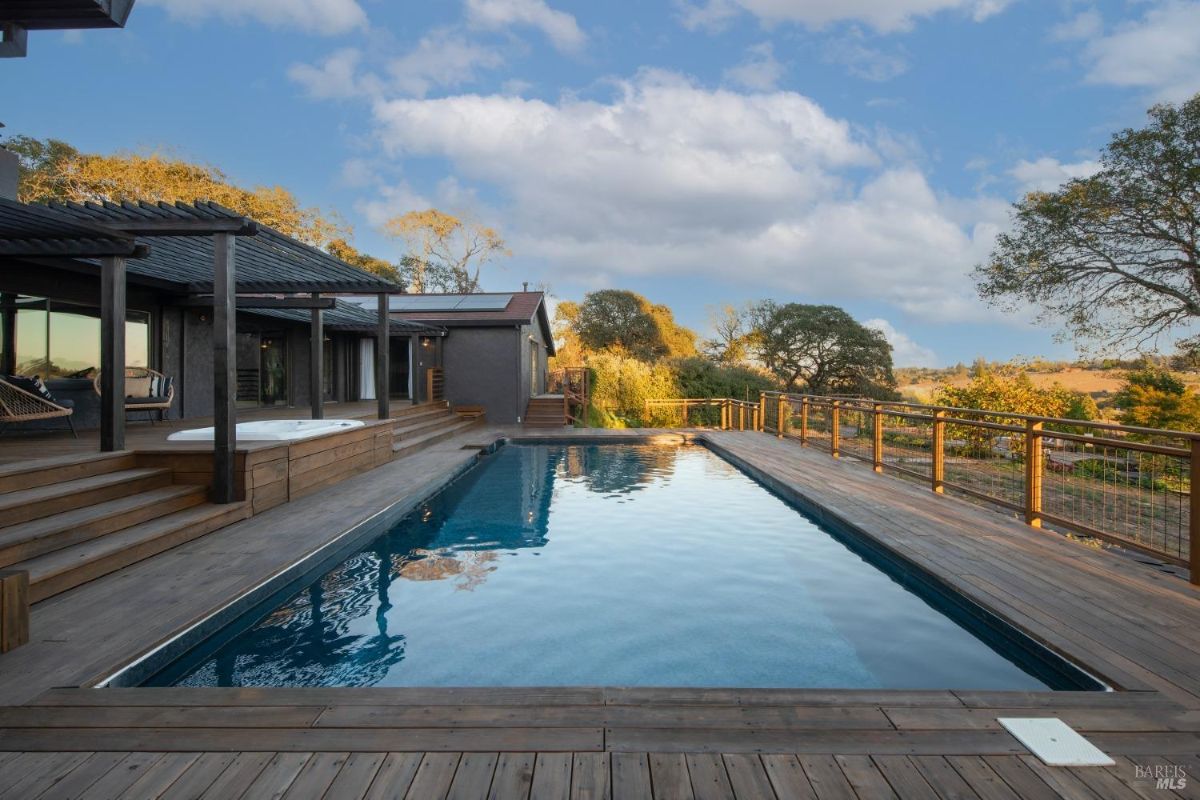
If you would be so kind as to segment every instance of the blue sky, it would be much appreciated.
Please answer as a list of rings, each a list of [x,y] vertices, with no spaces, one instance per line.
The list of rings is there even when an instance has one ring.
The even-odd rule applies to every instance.
[[[485,289],[508,290],[527,280],[571,300],[596,287],[628,287],[673,307],[681,321],[704,333],[711,307],[760,299],[838,304],[887,331],[901,366],[1029,356],[1073,357],[1074,345],[1053,341],[1053,330],[989,309],[976,298],[969,273],[1007,223],[1008,205],[1024,191],[1087,173],[1113,130],[1141,124],[1150,103],[1181,100],[1200,89],[1200,2],[1177,0],[729,0],[569,2],[565,0],[242,0],[238,3],[138,0],[126,30],[31,34],[28,58],[0,63],[5,133],[62,138],[89,152],[162,149],[220,166],[239,183],[285,185],[308,204],[339,212],[354,225],[358,247],[394,260],[404,248],[379,231],[390,215],[431,206],[471,216],[502,230],[514,254],[485,271]]]

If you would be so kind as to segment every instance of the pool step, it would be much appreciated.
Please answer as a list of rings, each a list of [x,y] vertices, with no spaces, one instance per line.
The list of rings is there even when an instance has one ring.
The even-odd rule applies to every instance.
[[[0,495],[0,528],[30,521],[170,485],[172,481],[172,470],[153,468],[126,469],[19,490]]]
[[[90,540],[153,519],[204,503],[206,499],[206,487],[195,485],[171,485],[9,526],[0,529],[0,568],[5,566]]]
[[[175,547],[250,516],[252,510],[247,502],[218,505],[207,503],[182,510],[92,540],[20,562],[12,568],[30,572],[30,602],[37,602]]]
[[[449,438],[476,427],[481,427],[484,422],[483,417],[463,419],[454,414],[441,425],[404,437],[397,437],[393,444],[393,454],[397,457],[409,455]]]

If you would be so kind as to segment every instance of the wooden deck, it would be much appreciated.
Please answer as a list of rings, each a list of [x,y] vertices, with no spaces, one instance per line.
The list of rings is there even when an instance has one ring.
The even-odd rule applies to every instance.
[[[34,641],[0,659],[0,797],[379,797],[938,798],[1141,798],[1200,797],[1200,593],[1184,581],[1127,558],[1092,549],[949,497],[939,497],[849,459],[840,460],[763,433],[704,432],[711,445],[788,494],[923,567],[1121,690],[1109,693],[1037,692],[566,688],[536,689],[82,689],[155,646],[392,503],[394,515],[470,464],[474,446],[502,436],[625,438],[629,431],[539,431],[481,428],[237,524],[34,606]],[[1059,716],[1116,759],[1113,768],[1066,769],[1045,767],[995,722],[1003,716]],[[1139,774],[1188,777],[1166,790]]]

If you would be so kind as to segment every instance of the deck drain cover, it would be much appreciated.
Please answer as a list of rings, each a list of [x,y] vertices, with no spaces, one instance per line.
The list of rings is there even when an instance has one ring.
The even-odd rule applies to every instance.
[[[1058,718],[998,718],[998,722],[1042,761],[1051,766],[1079,767],[1084,766],[1110,766],[1116,764],[1113,760]]]

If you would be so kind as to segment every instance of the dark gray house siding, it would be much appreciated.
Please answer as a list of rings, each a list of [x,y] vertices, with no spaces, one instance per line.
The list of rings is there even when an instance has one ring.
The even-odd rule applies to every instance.
[[[515,326],[500,327],[457,327],[449,331],[443,341],[443,360],[446,399],[453,405],[478,405],[484,407],[489,421],[501,424],[514,423],[524,411],[524,406],[519,403],[518,377],[515,363],[518,357],[518,339],[521,329]]]

